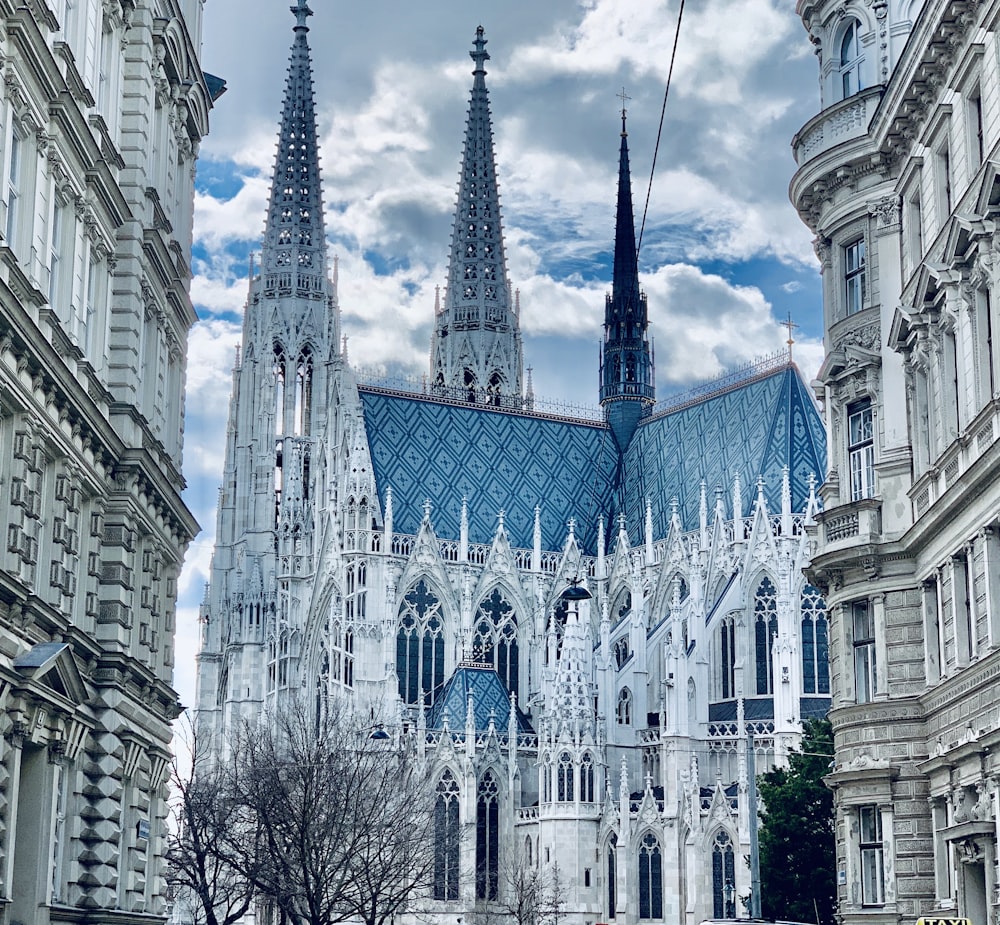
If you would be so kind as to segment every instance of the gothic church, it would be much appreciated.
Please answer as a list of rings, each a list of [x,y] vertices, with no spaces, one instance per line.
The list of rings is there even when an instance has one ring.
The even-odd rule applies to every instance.
[[[539,411],[524,373],[518,303],[507,276],[486,74],[486,38],[479,27],[470,53],[474,66],[446,288],[434,309],[431,368],[422,392],[361,381],[342,350],[336,279],[328,274],[305,0],[299,0],[260,267],[251,280],[240,355],[235,365],[213,572],[203,608],[198,700],[199,721],[221,737],[239,721],[294,695],[319,711],[334,696],[380,706],[392,737],[408,737],[437,780],[440,837],[449,850],[421,907],[428,918],[453,923],[496,900],[505,859],[560,867],[566,923],[696,922],[745,914],[741,901],[750,892],[748,777],[782,761],[799,740],[801,719],[825,714],[829,705],[826,604],[801,575],[812,548],[806,530],[817,512],[816,479],[824,472],[825,438],[818,412],[795,366],[787,360],[765,362],[687,397],[656,403],[645,294],[640,290],[624,115],[622,124],[612,292],[607,296],[602,361],[594,373],[603,414],[592,420]],[[447,827],[469,826],[476,836],[459,846]],[[753,731],[753,767],[748,767],[747,731]]]

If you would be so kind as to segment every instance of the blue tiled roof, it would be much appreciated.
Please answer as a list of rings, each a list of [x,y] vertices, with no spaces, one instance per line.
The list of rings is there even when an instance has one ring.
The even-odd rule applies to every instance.
[[[471,691],[477,732],[487,730],[492,719],[499,734],[506,733],[511,706],[509,696],[500,678],[491,666],[460,665],[436,698],[428,716],[428,729],[442,729],[446,718],[451,732],[458,732],[465,728],[469,692]],[[531,725],[518,706],[517,711],[518,733],[532,733]]]
[[[595,554],[597,515],[604,514],[610,539],[615,533],[614,519],[623,508],[633,543],[642,537],[646,497],[652,501],[654,536],[660,539],[668,534],[671,500],[676,497],[682,526],[692,530],[698,523],[701,481],[706,481],[711,511],[716,487],[724,488],[729,511],[733,478],[738,473],[742,479],[744,514],[748,514],[756,497],[756,478],[763,475],[766,499],[773,513],[780,510],[782,467],[790,464],[793,511],[804,508],[810,474],[821,480],[825,471],[825,434],[815,406],[797,370],[787,366],[642,422],[620,463],[615,443],[606,426],[432,400],[427,397],[362,388],[360,392],[378,492],[383,502],[389,485],[393,492],[394,530],[405,535],[419,532],[425,498],[433,502],[432,521],[438,537],[459,538],[462,498],[467,498],[470,542],[489,543],[495,533],[498,511],[504,510],[507,532],[513,547],[532,548],[535,505],[541,506],[542,549],[557,550],[564,544],[567,521],[575,518],[577,538],[586,554]]]
[[[780,511],[783,466],[790,465],[792,510],[802,510],[808,497],[810,474],[820,483],[825,473],[825,433],[818,412],[798,372],[791,366],[680,409],[648,420],[639,427],[625,454],[624,507],[629,525],[641,524],[647,496],[652,503],[654,537],[661,538],[668,533],[672,499],[677,497],[680,520],[687,530],[698,526],[701,483],[705,480],[712,511],[716,486],[726,490],[726,511],[731,511],[731,489],[735,475],[741,475],[744,516],[750,512],[757,495],[756,480],[762,475],[767,503],[772,514]]]
[[[609,514],[617,457],[611,433],[604,426],[493,410],[480,406],[451,404],[415,396],[360,389],[377,487],[384,504],[386,488],[392,486],[394,531],[404,534],[417,534],[422,519],[424,499],[432,500],[432,523],[439,538],[459,538],[462,500],[467,497],[470,542],[490,543],[496,531],[498,511],[504,510],[507,535],[513,547],[532,548],[535,505],[541,506],[542,546],[548,551],[562,548],[569,519],[576,518],[578,538],[586,549],[596,549],[596,525],[599,513]]]

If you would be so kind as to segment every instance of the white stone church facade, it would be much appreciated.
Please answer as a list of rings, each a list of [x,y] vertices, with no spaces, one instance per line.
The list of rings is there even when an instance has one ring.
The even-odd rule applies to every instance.
[[[471,51],[474,71],[446,289],[435,307],[430,376],[422,392],[359,380],[342,349],[336,280],[328,277],[305,2],[299,2],[261,263],[250,284],[242,347],[235,367],[212,579],[204,604],[197,704],[199,723],[222,742],[241,720],[293,699],[316,711],[338,696],[372,708],[396,741],[407,737],[437,780],[442,845],[453,845],[447,826],[469,827],[476,834],[440,864],[420,914],[449,923],[488,907],[503,888],[501,860],[560,867],[566,923],[692,922],[744,913],[739,898],[750,893],[748,777],[781,762],[799,740],[802,718],[825,715],[830,702],[825,601],[801,573],[810,560],[826,440],[815,406],[796,369],[784,356],[720,381],[698,396],[656,404],[645,295],[639,288],[624,116],[622,127],[613,289],[607,300],[603,362],[594,372],[604,413],[590,420],[543,410],[523,380],[518,301],[507,278],[481,28]],[[746,749],[748,728],[755,734],[752,767]]]

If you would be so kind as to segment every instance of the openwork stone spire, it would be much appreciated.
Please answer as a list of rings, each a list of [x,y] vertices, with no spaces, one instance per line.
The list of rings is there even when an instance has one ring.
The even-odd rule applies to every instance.
[[[482,26],[478,27],[471,56],[475,65],[452,241],[446,298],[436,314],[431,355],[431,381],[436,392],[474,402],[519,407],[522,401],[522,356],[518,313],[514,309],[506,269],[485,66],[490,57],[485,48],[487,43]]]
[[[326,274],[325,235],[310,54],[307,38],[306,18],[313,14],[304,0],[299,0],[291,9],[296,19],[266,226],[262,267],[263,272],[285,274],[293,289],[319,293]]]
[[[605,334],[601,373],[600,399],[620,449],[626,448],[639,421],[654,402],[653,367],[647,336],[648,320],[646,296],[639,288],[637,255],[626,126],[626,111],[623,104],[612,294],[606,299]]]

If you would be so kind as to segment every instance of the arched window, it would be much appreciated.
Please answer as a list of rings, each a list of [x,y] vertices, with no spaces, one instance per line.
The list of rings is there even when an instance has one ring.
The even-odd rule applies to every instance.
[[[450,771],[446,770],[438,783],[436,790],[434,825],[434,898],[438,900],[457,900],[459,896],[460,829],[459,822],[459,787]]]
[[[280,437],[284,435],[285,429],[285,404],[286,360],[283,347],[275,342],[273,350],[274,355],[272,371],[274,382],[274,402],[275,436]]]
[[[629,688],[625,687],[620,691],[617,706],[617,722],[621,725],[630,725],[632,720],[632,696]]]
[[[574,769],[572,759],[568,752],[564,752],[560,755],[557,767],[557,793],[559,802],[573,802],[574,798]]]
[[[518,693],[518,663],[517,622],[513,608],[497,587],[480,605],[472,645],[473,659],[493,665],[509,693]]]
[[[778,631],[777,620],[776,589],[768,577],[764,577],[759,584],[754,598],[755,634],[756,694],[761,695],[773,694],[772,642]]]
[[[498,896],[499,862],[499,820],[498,816],[499,788],[491,771],[486,771],[479,783],[477,793],[476,844],[476,898],[482,900],[496,900]]]
[[[731,614],[723,618],[720,624],[720,666],[721,698],[726,699],[736,698],[735,681],[735,616]]]
[[[309,422],[311,410],[312,384],[312,376],[313,370],[311,352],[306,348],[300,356],[296,369],[295,400],[293,426],[295,434],[304,435],[309,433]]]
[[[736,919],[735,898],[735,861],[733,845],[730,836],[724,831],[720,830],[714,839],[712,860],[713,868],[713,895],[714,919]]]
[[[616,668],[620,670],[631,656],[630,643],[629,635],[626,635],[619,638],[613,645],[613,654]]]
[[[580,796],[581,802],[586,802],[590,803],[594,802],[594,783],[595,779],[594,772],[594,762],[591,753],[587,752],[582,759],[580,769]]]
[[[652,833],[647,833],[641,841],[639,851],[639,919],[663,919],[662,887],[662,861],[659,843]]]
[[[851,18],[841,40],[839,68],[841,83],[842,98],[846,99],[864,88],[862,77],[863,54],[860,36],[861,26],[859,20]]]
[[[552,767],[549,757],[545,756],[541,767],[542,771],[542,798],[543,802],[551,802],[552,798]]]
[[[526,865],[529,869],[533,865],[532,856],[532,841],[530,835],[525,838],[524,854]]]
[[[616,919],[616,887],[617,835],[612,832],[607,847],[607,915],[609,920]]]
[[[807,694],[829,694],[828,637],[827,619],[825,602],[819,590],[808,584],[803,587],[800,598],[803,671],[803,692]]]
[[[434,691],[444,681],[444,650],[443,627],[440,617],[440,601],[428,588],[424,580],[420,579],[412,589],[404,595],[399,611],[396,665],[400,696],[407,704],[421,704],[426,693],[433,702]]]

